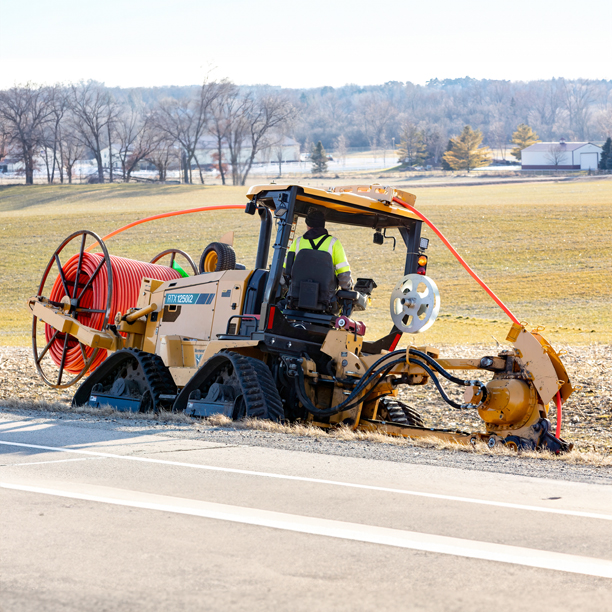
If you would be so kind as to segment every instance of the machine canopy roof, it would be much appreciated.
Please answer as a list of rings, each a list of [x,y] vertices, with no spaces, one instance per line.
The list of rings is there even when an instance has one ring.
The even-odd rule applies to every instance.
[[[411,226],[414,221],[421,221],[418,217],[408,210],[393,202],[393,196],[413,206],[417,197],[407,192],[375,183],[370,185],[356,185],[333,187],[326,189],[293,184],[272,184],[251,186],[246,197],[250,199],[257,195],[257,202],[275,210],[274,192],[284,191],[294,186],[298,188],[295,212],[301,217],[305,217],[311,207],[324,209],[327,222],[376,228]]]

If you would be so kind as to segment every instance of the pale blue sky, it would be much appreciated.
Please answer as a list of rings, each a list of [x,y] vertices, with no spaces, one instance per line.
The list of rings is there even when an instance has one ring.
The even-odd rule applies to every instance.
[[[434,1],[358,0],[313,0],[298,2],[274,0],[181,0],[177,2],[157,0],[0,0],[0,88],[27,81],[50,83],[94,79],[115,87],[198,84],[211,70],[213,78],[229,78],[240,84],[267,84],[289,87],[340,86],[348,83],[375,84],[393,80],[423,83],[430,79],[464,77],[527,80],[552,77],[612,79],[611,45],[612,0],[511,0],[438,0]]]

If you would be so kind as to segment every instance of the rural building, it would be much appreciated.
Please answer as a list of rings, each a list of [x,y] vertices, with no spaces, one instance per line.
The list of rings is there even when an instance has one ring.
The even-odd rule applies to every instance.
[[[277,163],[279,156],[282,156],[282,162],[296,162],[300,160],[300,143],[290,137],[277,137],[271,136],[269,145],[258,151],[255,157],[255,163]],[[204,165],[216,163],[216,159],[214,156],[217,152],[217,143],[215,138],[211,136],[204,136],[200,140],[196,155],[200,163]],[[240,158],[241,162],[247,160],[251,153],[251,148],[248,142],[245,141],[242,146]],[[226,163],[229,161],[230,155],[228,147],[224,146],[222,150],[223,158]]]
[[[597,170],[603,147],[587,142],[566,142],[562,140],[558,142],[540,142],[527,147],[521,151],[521,165],[523,170]]]

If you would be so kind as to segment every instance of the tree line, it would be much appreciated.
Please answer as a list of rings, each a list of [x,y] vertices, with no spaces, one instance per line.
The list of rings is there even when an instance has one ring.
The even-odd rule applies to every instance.
[[[194,170],[203,182],[202,163],[197,154],[203,138],[215,143],[215,164],[223,183],[244,184],[258,153],[287,136],[295,137],[304,152],[312,153],[315,142],[341,158],[350,147],[399,149],[402,164],[448,165],[454,138],[474,139],[463,131],[469,125],[481,138],[482,145],[501,152],[503,158],[510,153],[509,144],[520,125],[527,125],[543,140],[604,140],[612,135],[612,81],[554,79],[524,82],[466,79],[431,80],[423,86],[405,82],[391,82],[376,86],[347,85],[339,88],[287,89],[265,86],[239,86],[227,81],[205,83],[201,86],[119,89],[93,82],[47,87],[28,84],[0,92],[0,159],[10,152],[22,161],[27,182],[32,182],[36,155],[42,153],[48,181],[71,181],[75,160],[86,158],[96,161],[99,182],[106,180],[102,151],[111,144],[113,157],[120,162],[120,177],[113,176],[113,164],[107,168],[108,179],[128,180],[139,163],[146,160],[157,168],[160,180],[165,180],[167,170],[179,158],[186,182],[192,182]]]
[[[179,158],[185,182],[193,183],[193,168],[197,169],[203,182],[202,164],[197,152],[204,136],[213,137],[215,145],[214,158],[224,184],[229,177],[234,185],[244,185],[257,154],[274,143],[285,134],[295,114],[295,108],[284,94],[263,88],[253,91],[242,89],[228,81],[206,82],[175,97],[162,96],[151,102],[137,90],[113,90],[93,81],[65,86],[43,86],[28,84],[0,92],[0,161],[11,154],[23,164],[26,184],[32,184],[37,160],[42,157],[49,182],[72,182],[74,166],[78,160],[93,159],[97,168],[97,181],[121,179],[127,182],[140,162],[147,161],[155,166],[160,180],[165,181],[168,167]],[[118,159],[121,177],[114,176],[114,167]],[[104,163],[103,152],[107,149],[112,162]]]

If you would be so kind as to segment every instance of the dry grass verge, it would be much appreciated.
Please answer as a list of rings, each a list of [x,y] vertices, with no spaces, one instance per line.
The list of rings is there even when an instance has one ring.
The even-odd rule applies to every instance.
[[[585,465],[601,467],[612,467],[612,455],[589,450],[585,452],[574,450],[568,453],[556,455],[550,452],[534,451],[524,451],[516,452],[504,447],[497,447],[490,449],[486,444],[479,442],[474,446],[465,446],[432,437],[428,438],[412,439],[393,436],[378,432],[370,432],[356,431],[344,426],[327,430],[303,423],[284,424],[254,419],[247,419],[235,422],[223,415],[216,415],[202,421],[206,425],[225,428],[262,431],[328,440],[345,441],[360,441],[398,446],[445,450],[483,455],[511,457],[522,459],[531,459],[559,461],[573,465]]]
[[[486,444],[479,442],[474,446],[465,446],[432,437],[416,439],[397,437],[378,432],[355,431],[345,426],[325,430],[306,423],[283,423],[254,419],[246,419],[239,421],[233,421],[225,415],[216,415],[203,419],[194,419],[185,415],[166,412],[156,413],[144,413],[120,412],[107,405],[99,408],[81,407],[76,408],[64,402],[31,401],[15,400],[0,400],[0,408],[7,411],[28,410],[103,418],[118,420],[136,420],[167,424],[188,425],[194,430],[201,433],[211,428],[219,428],[236,431],[247,430],[342,442],[363,442],[395,446],[459,452],[497,457],[512,457],[518,459],[533,459],[562,462],[567,464],[596,467],[612,467],[612,455],[590,450],[586,451],[574,450],[569,453],[558,455],[549,452],[533,451],[522,451],[518,453],[504,447],[489,448]]]

